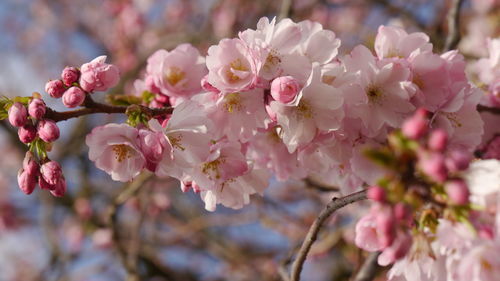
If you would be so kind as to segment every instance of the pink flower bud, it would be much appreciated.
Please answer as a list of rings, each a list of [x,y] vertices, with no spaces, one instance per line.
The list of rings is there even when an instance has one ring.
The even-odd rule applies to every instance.
[[[206,91],[217,93],[221,92],[220,91],[208,82],[208,74],[202,78],[201,83],[201,87]]]
[[[42,120],[38,123],[38,134],[41,139],[46,142],[52,142],[58,139],[60,135],[60,132],[58,127],[54,121],[46,119]]]
[[[373,186],[369,188],[367,192],[367,198],[378,202],[382,202],[386,200],[386,194],[385,190],[381,187],[377,186]]]
[[[405,121],[404,122],[402,126],[402,134],[411,139],[418,139],[424,136],[427,131],[428,125],[428,120],[424,117],[426,116],[421,113],[422,112],[418,110],[416,114]]]
[[[29,174],[36,176],[38,176],[40,168],[39,165],[36,161],[32,152],[28,151],[25,156],[25,157],[23,161],[23,170]]]
[[[38,183],[41,189],[44,190],[53,190],[55,189],[55,185],[52,185],[46,182],[42,176],[41,175],[38,179]]]
[[[378,230],[380,235],[379,237],[379,241],[382,248],[383,249],[390,246],[394,240],[396,231],[396,222],[393,214],[391,210],[385,208],[379,211],[376,215],[376,221]]]
[[[458,205],[464,205],[469,203],[469,194],[470,196],[469,190],[467,186],[464,181],[460,180],[455,180],[448,182],[445,184],[445,188],[446,192],[448,195],[451,202],[452,203]]]
[[[36,186],[37,179],[36,175],[30,174],[25,171],[22,169],[20,169],[17,178],[19,187],[24,193],[28,195],[31,194],[34,190]]]
[[[287,104],[294,101],[296,97],[300,90],[300,86],[297,80],[291,76],[283,76],[277,78],[272,81],[271,86],[271,96],[277,101],[284,104]]]
[[[55,185],[54,189],[49,191],[51,194],[56,197],[63,197],[66,192],[67,188],[66,182],[64,177],[61,177],[61,178]]]
[[[86,96],[84,91],[78,87],[74,86],[70,88],[63,94],[62,99],[62,101],[65,106],[69,108],[73,108],[81,105],[84,101]]]
[[[45,90],[51,97],[56,98],[60,98],[66,90],[62,81],[60,80],[52,80],[48,82],[47,82],[45,86]]]
[[[452,172],[462,171],[467,169],[472,159],[472,155],[466,151],[462,150],[453,150],[449,152],[445,161],[447,169]]]
[[[27,118],[28,114],[26,109],[23,104],[22,104],[18,102],[14,102],[8,111],[8,118],[11,125],[16,127],[20,127],[24,125],[27,121]]]
[[[41,174],[43,178],[48,184],[52,185],[56,185],[63,177],[63,173],[61,167],[58,162],[54,161],[50,161],[43,164],[40,169]]]
[[[394,205],[393,209],[395,218],[400,221],[408,222],[410,223],[412,219],[411,210],[410,212],[410,207],[404,203],[400,202],[395,205]]]
[[[30,143],[35,140],[35,139],[37,135],[37,131],[36,127],[31,124],[26,124],[18,129],[18,135],[21,142],[26,143]]]
[[[73,83],[78,81],[80,75],[80,71],[77,68],[73,67],[65,67],[62,72],[61,76],[63,83],[67,86],[71,86]]]
[[[110,88],[115,86],[119,80],[119,71],[117,67],[113,65],[105,63],[106,56],[101,56],[96,58],[90,62],[82,65],[81,69],[80,84],[81,88],[87,92],[100,91],[105,91]]]
[[[160,133],[149,131],[151,130],[139,130],[139,143],[140,149],[142,153],[146,159],[146,168],[153,172],[156,170],[156,166],[162,159],[164,147],[167,145],[164,135]]]
[[[442,129],[437,129],[431,132],[428,142],[428,145],[431,150],[440,151],[444,151],[446,147],[448,139],[448,136],[446,132]]]
[[[28,109],[29,115],[35,119],[42,119],[45,114],[46,110],[46,106],[43,100],[38,98],[33,98],[35,99],[32,99],[28,107]]]
[[[422,151],[419,156],[419,166],[422,171],[429,177],[436,182],[441,183],[445,181],[447,177],[447,169],[445,165],[445,159],[443,155],[439,153],[435,152],[427,153]]]

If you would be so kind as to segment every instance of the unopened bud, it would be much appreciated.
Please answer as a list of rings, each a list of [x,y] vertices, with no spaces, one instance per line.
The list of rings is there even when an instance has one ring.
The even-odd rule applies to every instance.
[[[19,187],[24,193],[28,195],[32,193],[36,187],[37,179],[36,175],[30,174],[25,171],[22,169],[20,169],[17,178]]]
[[[377,227],[379,231],[380,235],[379,239],[381,247],[385,248],[390,246],[394,240],[395,236],[395,219],[393,214],[391,210],[381,210],[381,212],[377,213],[376,218]]]
[[[49,191],[51,194],[56,197],[62,197],[66,193],[67,187],[66,182],[64,177],[62,177],[55,185],[54,189]]]
[[[69,88],[63,95],[62,97],[62,101],[65,106],[69,108],[73,108],[81,105],[84,101],[86,96],[84,91],[78,87],[72,86],[74,87]]]
[[[462,150],[453,150],[449,152],[445,161],[447,169],[452,172],[462,171],[467,169],[472,159],[472,155],[466,151]]]
[[[25,125],[19,128],[18,131],[18,135],[21,142],[26,143],[30,143],[36,139],[37,134],[37,130],[35,126],[31,124],[25,124]]]
[[[272,81],[271,86],[271,96],[277,101],[281,103],[287,104],[293,102],[297,96],[300,90],[300,86],[297,80],[291,76],[283,76],[277,78]]]
[[[63,173],[61,167],[58,162],[54,161],[50,161],[43,164],[40,169],[41,174],[45,181],[51,185],[54,185],[58,183],[63,177]]]
[[[35,119],[42,119],[46,112],[46,106],[43,100],[38,98],[33,98],[35,99],[32,99],[28,107],[28,109],[29,115]]]
[[[20,127],[24,125],[27,121],[27,118],[28,114],[26,109],[24,105],[19,102],[14,102],[8,111],[8,119],[11,125],[16,127]]]
[[[369,188],[367,192],[367,198],[378,202],[382,202],[386,200],[386,194],[385,190],[381,187],[377,186],[373,186]]]
[[[65,67],[63,71],[62,72],[61,76],[63,83],[67,86],[71,86],[73,83],[78,81],[80,75],[80,71],[77,68],[73,67]]]
[[[421,152],[421,155],[419,155],[419,166],[422,171],[429,177],[436,182],[441,183],[445,181],[447,177],[447,169],[445,165],[445,159],[443,155],[439,153],[435,152],[428,154],[425,152]]]
[[[45,86],[45,90],[51,97],[56,98],[60,98],[66,90],[62,81],[60,80],[52,80],[48,82],[47,82]]]
[[[448,139],[448,137],[447,132],[442,129],[436,129],[430,134],[428,142],[428,145],[431,150],[440,151],[444,151],[446,147]]]
[[[426,113],[424,109],[419,109],[415,114],[404,122],[402,126],[402,134],[411,139],[418,139],[425,135],[427,131],[428,125],[428,121],[426,117]]]
[[[41,120],[38,124],[38,134],[41,139],[46,142],[52,142],[58,139],[60,135],[60,133],[59,129],[57,125],[54,121],[46,119],[45,120]]]
[[[458,205],[464,205],[469,203],[469,194],[470,196],[469,190],[467,186],[464,181],[460,180],[452,180],[454,181],[447,182],[445,185],[445,189],[451,202],[452,203]]]

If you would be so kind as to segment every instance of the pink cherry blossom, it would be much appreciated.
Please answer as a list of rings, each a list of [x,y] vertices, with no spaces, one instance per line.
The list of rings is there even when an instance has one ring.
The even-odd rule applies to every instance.
[[[82,89],[88,92],[99,91],[105,91],[110,88],[114,87],[119,81],[119,71],[117,67],[113,65],[105,63],[106,56],[99,56],[90,62],[82,65],[81,68],[80,85]]]
[[[380,26],[375,41],[375,50],[377,55],[381,60],[382,58],[399,57],[408,58],[414,52],[418,50],[422,52],[427,51],[432,51],[432,44],[429,43],[429,38],[426,34],[419,32],[409,34],[401,28],[388,26]]]
[[[146,160],[140,149],[139,138],[139,133],[137,129],[124,124],[109,124],[92,129],[94,130],[86,137],[86,143],[89,147],[89,159],[95,162],[96,167],[110,174],[113,180],[125,182],[131,180],[139,174],[146,164]]]

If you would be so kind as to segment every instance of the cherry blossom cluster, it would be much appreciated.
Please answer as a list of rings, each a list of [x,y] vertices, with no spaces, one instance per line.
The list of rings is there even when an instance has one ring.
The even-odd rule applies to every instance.
[[[447,147],[470,153],[480,142],[483,130],[481,118],[476,109],[482,93],[468,83],[464,71],[464,58],[455,50],[440,55],[433,52],[428,36],[423,33],[408,33],[397,27],[381,26],[375,39],[375,52],[360,44],[347,55],[338,56],[340,41],[332,31],[326,30],[318,23],[307,21],[296,23],[288,19],[279,21],[262,18],[255,28],[240,32],[237,38],[223,39],[216,45],[210,47],[206,58],[190,44],[183,44],[170,51],[158,50],[148,59],[144,77],[134,83],[136,96],[111,96],[109,100],[118,105],[127,105],[127,124],[109,124],[95,128],[86,138],[90,159],[116,181],[130,181],[146,169],[161,177],[173,177],[180,180],[183,191],[192,190],[199,193],[207,210],[214,210],[217,204],[238,209],[249,203],[250,195],[263,193],[272,174],[280,181],[313,177],[340,187],[343,192],[350,192],[366,184],[374,185],[381,175],[363,153],[366,147],[385,145],[389,132],[402,126],[404,120],[413,115],[417,108],[424,108],[430,116],[429,126],[442,129],[447,138]],[[118,82],[118,72],[115,67],[104,63],[105,57],[99,57],[79,68],[65,68],[61,80],[50,81],[45,88],[52,97],[61,97],[68,107],[93,105],[84,103],[93,91],[104,91]],[[173,107],[173,113],[152,116],[144,108],[164,108]]]
[[[418,110],[413,116],[403,123],[402,130],[391,133],[388,137],[388,145],[379,148],[366,151],[366,155],[385,169],[385,175],[379,180],[377,185],[369,187],[367,197],[375,202],[369,212],[359,220],[356,226],[356,235],[355,242],[358,247],[368,251],[382,251],[378,259],[379,264],[385,266],[391,264],[407,255],[412,255],[411,248],[414,239],[431,240],[441,220],[466,223],[474,229],[470,221],[470,214],[472,210],[469,199],[470,191],[463,174],[469,166],[472,156],[463,150],[447,149],[448,143],[448,135],[441,127],[428,132],[429,121],[425,110]],[[416,249],[421,250],[423,241],[419,241]]]

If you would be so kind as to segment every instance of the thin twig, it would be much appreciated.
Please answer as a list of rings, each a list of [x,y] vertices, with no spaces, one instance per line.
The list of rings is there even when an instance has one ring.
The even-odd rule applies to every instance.
[[[360,269],[356,275],[354,281],[370,281],[374,279],[376,275],[378,267],[378,257],[380,254],[380,252],[373,252],[367,257]]]
[[[311,226],[298,252],[295,260],[292,265],[291,277],[290,281],[299,281],[303,265],[311,248],[312,244],[316,241],[318,234],[324,222],[337,210],[349,204],[366,199],[366,189],[340,198],[333,198],[328,204],[321,212],[315,220]]]
[[[459,28],[460,18],[460,10],[463,4],[464,0],[452,0],[450,8],[447,15],[448,32],[445,43],[444,51],[448,51],[456,48],[460,40],[460,32]]]

